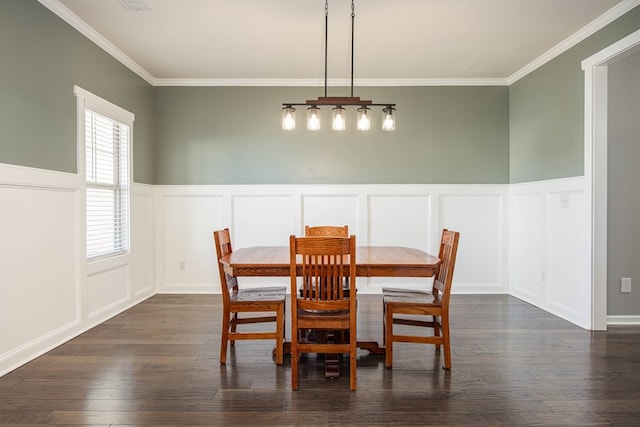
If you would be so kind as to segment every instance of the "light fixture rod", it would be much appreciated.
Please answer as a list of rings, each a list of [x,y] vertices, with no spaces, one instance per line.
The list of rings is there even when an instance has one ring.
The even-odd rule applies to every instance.
[[[291,103],[281,104],[284,106],[289,106],[293,107],[298,106],[319,106],[323,105],[344,106],[372,106],[395,107],[397,104],[375,103],[362,103],[352,102],[326,103],[324,104],[315,102],[313,103]]]
[[[351,97],[353,97],[354,85],[354,28],[355,14],[354,1],[352,0],[351,5]]]
[[[346,106],[376,106],[395,107],[396,103],[374,103],[369,100],[362,100],[358,97],[327,97],[325,98],[321,97],[315,100],[308,100],[303,103],[282,103],[283,107],[300,106],[319,106],[323,105]]]
[[[327,78],[328,68],[327,64],[328,52],[328,0],[325,0],[325,49],[324,80],[324,96],[327,97],[327,82],[328,82]]]

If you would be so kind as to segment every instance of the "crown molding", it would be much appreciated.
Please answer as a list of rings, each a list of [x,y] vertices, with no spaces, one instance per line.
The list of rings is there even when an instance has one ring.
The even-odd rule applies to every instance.
[[[374,86],[509,86],[561,54],[631,10],[640,4],[640,0],[624,0],[557,45],[552,48],[530,63],[506,78],[474,78],[462,79],[452,78],[400,79],[354,79],[354,85],[363,87]],[[42,4],[120,62],[153,86],[279,86],[283,87],[318,86],[324,86],[324,79],[198,79],[176,78],[156,78],[68,9],[56,0],[37,0]],[[327,81],[327,86],[350,86],[350,79],[331,79]]]
[[[67,8],[56,0],[37,0],[43,5],[82,34],[116,59],[150,84],[154,85],[156,79],[147,71],[101,35]]]
[[[620,3],[609,10],[563,41],[546,52],[536,59],[505,79],[509,86],[529,74],[566,51],[620,17],[640,4],[640,0],[625,0]]]
[[[324,86],[324,79],[156,79],[154,85],[157,86],[231,86],[280,87],[320,87]],[[354,79],[354,86],[361,87],[387,87],[410,86],[416,87],[423,86],[507,86],[508,84],[506,79],[492,78],[470,78],[466,79],[446,78],[433,79]],[[351,83],[349,79],[328,79],[327,86],[336,87],[349,87]]]

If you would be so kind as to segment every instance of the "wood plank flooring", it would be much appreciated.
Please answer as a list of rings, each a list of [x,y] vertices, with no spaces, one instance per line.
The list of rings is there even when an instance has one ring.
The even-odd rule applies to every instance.
[[[393,370],[384,369],[384,358],[361,351],[358,356],[358,391],[349,392],[348,375],[336,380],[325,380],[323,362],[310,355],[300,365],[300,391],[290,391],[290,361],[287,357],[283,366],[274,365],[271,342],[238,342],[228,358],[226,367],[219,366],[220,297],[216,295],[157,295],[20,368],[0,378],[0,425],[71,425],[124,426],[128,425],[293,426],[361,425],[366,426],[408,425],[511,426],[528,425],[571,426],[640,425],[640,327],[610,327],[608,332],[589,332],[507,295],[453,295],[452,300],[452,371],[442,371],[442,358],[430,345],[396,344]],[[381,295],[363,295],[358,297],[359,339],[382,340]]]

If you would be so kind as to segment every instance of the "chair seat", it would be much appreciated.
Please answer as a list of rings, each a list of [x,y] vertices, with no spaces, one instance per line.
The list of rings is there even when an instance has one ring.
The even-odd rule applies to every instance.
[[[323,318],[340,319],[349,319],[349,310],[334,310],[330,311],[324,310],[321,311],[298,309],[298,318],[311,319],[315,319],[322,320]]]
[[[230,295],[231,302],[241,302],[245,301],[256,302],[256,301],[267,302],[271,301],[276,302],[282,301],[286,296],[286,287],[270,287],[247,289],[242,289],[237,292]]]
[[[350,325],[350,314],[348,310],[332,311],[313,311],[298,309],[297,313],[297,323],[298,327],[303,329],[330,330],[348,330]]]
[[[430,291],[425,291],[409,289],[387,288],[382,289],[384,303],[408,303],[441,305],[441,300],[436,300]]]

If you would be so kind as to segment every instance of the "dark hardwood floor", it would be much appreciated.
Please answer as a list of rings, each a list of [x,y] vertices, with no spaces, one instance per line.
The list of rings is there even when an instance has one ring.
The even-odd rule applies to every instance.
[[[310,356],[300,366],[300,391],[290,390],[290,361],[287,356],[284,366],[276,366],[271,356],[272,342],[237,342],[224,367],[219,366],[220,297],[212,295],[157,295],[18,369],[0,378],[0,424],[5,425],[238,425],[291,425],[312,426],[335,425],[459,425],[463,426],[534,425],[576,426],[599,425],[640,425],[640,327],[610,327],[608,332],[589,332],[507,295],[453,295],[452,300],[452,371],[443,371],[441,356],[430,345],[396,344],[393,370],[384,369],[384,357],[359,352],[357,392],[349,392],[348,375],[336,380],[324,379],[323,363]],[[359,297],[359,338],[382,339],[381,295],[363,295]]]

